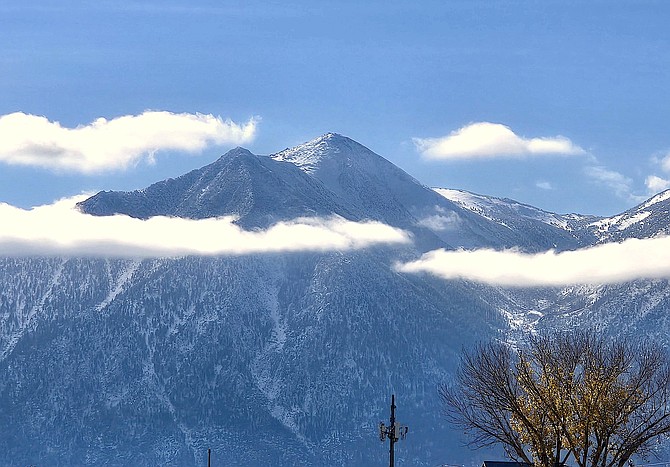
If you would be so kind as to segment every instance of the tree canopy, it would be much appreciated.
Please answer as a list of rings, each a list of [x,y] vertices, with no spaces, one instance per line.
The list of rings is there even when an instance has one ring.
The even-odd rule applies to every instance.
[[[547,467],[569,461],[581,467],[591,466],[606,467],[622,466],[635,454],[643,456],[651,452],[657,439],[670,433],[670,365],[668,354],[657,344],[620,338],[608,339],[591,330],[528,337],[526,346],[515,349],[506,344],[494,342],[480,345],[472,352],[464,352],[455,383],[442,385],[439,390],[448,419],[465,429],[475,447],[501,444],[512,459]]]

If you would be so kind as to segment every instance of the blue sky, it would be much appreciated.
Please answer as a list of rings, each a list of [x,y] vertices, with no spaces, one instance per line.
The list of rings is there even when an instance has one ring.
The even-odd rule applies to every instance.
[[[211,162],[228,149],[239,144],[259,154],[273,153],[331,131],[349,136],[397,164],[425,184],[512,198],[551,211],[611,215],[621,212],[670,184],[670,35],[667,31],[670,3],[659,1],[342,1],[338,2],[174,1],[5,1],[0,7],[0,117],[22,112],[26,117],[0,127],[0,202],[23,208],[88,191],[140,188]],[[161,134],[135,145],[123,141],[133,130],[109,131],[95,143],[71,143],[109,161],[82,166],[44,163],[45,158],[62,155],[62,148],[30,158],[24,148],[43,148],[41,129],[85,127],[101,117],[110,122],[120,117],[148,115],[146,111],[161,111],[181,116],[204,114],[221,119],[195,122],[192,145],[150,146]],[[115,165],[115,159],[127,145],[138,156]],[[16,139],[21,151],[2,142]],[[129,125],[148,121],[137,117]]]

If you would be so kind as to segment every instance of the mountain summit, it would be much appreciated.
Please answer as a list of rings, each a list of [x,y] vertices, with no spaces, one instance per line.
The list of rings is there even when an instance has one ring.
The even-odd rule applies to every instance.
[[[408,223],[413,211],[420,206],[440,202],[435,193],[389,161],[362,145],[348,138],[335,133],[328,133],[309,142],[280,152],[271,156],[274,160],[291,162],[307,173],[318,179],[330,190],[351,204],[358,207],[371,217],[388,222]]]
[[[327,133],[308,142],[304,143],[292,148],[288,148],[271,156],[274,160],[287,161],[293,163],[307,173],[311,174],[318,170],[323,159],[329,159],[338,154],[346,152],[347,148],[351,149],[352,147],[357,146],[359,150],[368,150],[365,147],[348,138],[336,133]]]

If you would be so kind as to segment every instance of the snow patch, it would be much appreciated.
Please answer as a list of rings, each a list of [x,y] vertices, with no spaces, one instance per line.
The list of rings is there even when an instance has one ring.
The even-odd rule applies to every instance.
[[[313,140],[290,149],[286,149],[272,156],[272,158],[278,161],[284,161],[293,163],[306,173],[313,174],[326,153],[330,150],[336,153],[340,152],[340,148],[335,145],[330,145],[330,140],[337,136],[335,133],[328,133]]]
[[[653,197],[649,200],[640,206],[640,209],[644,209],[648,208],[653,205],[666,200],[670,199],[670,190],[667,190]]]
[[[301,432],[295,417],[301,413],[301,409],[296,407],[288,408],[282,405],[279,401],[282,389],[286,387],[286,383],[275,365],[276,355],[282,352],[287,339],[287,330],[286,319],[280,315],[279,286],[275,283],[269,285],[262,293],[262,299],[268,311],[272,327],[270,340],[258,354],[251,365],[251,373],[256,386],[267,400],[267,407],[271,415],[285,427],[302,443],[307,446],[309,442]]]
[[[601,219],[591,223],[587,225],[595,228],[600,232],[608,232],[610,228],[618,223],[624,216],[623,215],[619,215],[613,217]]]
[[[647,218],[652,213],[649,211],[643,211],[637,213],[629,218],[622,221],[618,227],[618,230],[624,230],[633,225]]]
[[[125,286],[130,280],[139,267],[141,261],[131,261],[125,269],[124,269],[111,288],[106,298],[99,304],[95,307],[96,311],[101,311],[109,305],[123,290]]]
[[[651,215],[652,211],[640,211],[634,214],[630,215],[623,214],[612,217],[599,220],[588,224],[589,227],[593,227],[600,233],[607,233],[614,229],[621,231],[625,230],[633,225],[642,221]]]
[[[562,216],[511,200],[480,195],[460,190],[441,188],[433,188],[434,191],[463,208],[467,209],[484,218],[509,228],[509,224],[505,223],[503,219],[509,216],[510,212],[522,217],[542,222],[567,231],[573,230],[569,221],[574,219],[570,216]]]

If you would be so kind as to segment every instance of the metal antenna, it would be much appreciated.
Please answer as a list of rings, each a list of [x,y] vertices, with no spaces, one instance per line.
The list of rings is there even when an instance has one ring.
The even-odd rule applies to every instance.
[[[395,397],[393,393],[391,400],[391,406],[390,425],[386,426],[383,422],[379,422],[379,431],[380,441],[384,442],[387,437],[388,437],[390,443],[389,454],[389,467],[394,467],[394,446],[397,441],[405,438],[408,432],[408,426],[399,424],[395,419]]]

